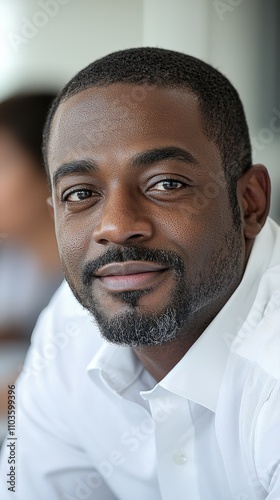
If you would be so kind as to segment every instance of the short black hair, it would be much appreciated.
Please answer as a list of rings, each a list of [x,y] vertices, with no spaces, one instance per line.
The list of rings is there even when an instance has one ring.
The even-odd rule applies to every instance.
[[[44,172],[44,164],[42,154],[42,138],[44,126],[48,112],[53,101],[56,96],[55,92],[38,92],[34,92],[18,93],[11,96],[0,102],[0,126],[8,130],[28,153],[32,155],[41,170]]]
[[[236,185],[237,179],[252,166],[252,154],[248,128],[242,103],[236,90],[226,77],[210,65],[190,55],[165,49],[148,47],[139,47],[115,52],[95,61],[77,73],[61,91],[54,102],[47,119],[44,132],[44,157],[47,170],[47,151],[51,125],[55,113],[60,103],[74,95],[90,87],[104,87],[116,83],[132,83],[138,85],[155,85],[161,87],[185,88],[191,91],[197,96],[204,122],[204,131],[208,138],[214,142],[220,151],[230,196],[231,203],[236,206]]]

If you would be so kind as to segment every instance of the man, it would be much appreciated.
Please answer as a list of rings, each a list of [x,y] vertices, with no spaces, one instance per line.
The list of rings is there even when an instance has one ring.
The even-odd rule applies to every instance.
[[[91,64],[70,81],[58,96],[49,114],[44,137],[44,152],[50,179],[57,237],[66,278],[81,307],[64,284],[39,321],[17,391],[18,397],[15,490],[19,499],[175,500],[244,500],[280,498],[280,362],[280,228],[268,217],[270,179],[263,165],[252,166],[249,136],[241,102],[231,84],[216,70],[191,56],[161,49],[139,48],[112,54]],[[7,486],[8,451],[3,452],[1,498],[10,498]]]

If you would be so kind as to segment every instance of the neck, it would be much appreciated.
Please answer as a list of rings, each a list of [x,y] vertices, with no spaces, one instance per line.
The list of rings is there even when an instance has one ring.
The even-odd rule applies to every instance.
[[[135,347],[134,351],[146,370],[158,381],[162,380],[174,367],[183,357],[200,336],[215,316],[212,315],[208,321],[201,322],[198,324],[194,319],[191,325],[184,329],[176,339],[168,343],[162,345],[145,347]]]
[[[239,284],[239,280],[229,292],[228,294],[215,303],[196,312],[188,322],[188,324],[178,335],[176,339],[165,344],[161,345],[145,347],[135,347],[134,352],[145,368],[158,382],[164,378],[184,356],[187,352],[198,339],[221,310]]]
[[[167,374],[181,359],[186,353],[191,346],[184,344],[179,348],[174,341],[167,344],[160,346],[138,348],[134,348],[134,352],[141,362],[146,370],[152,375],[155,380],[159,381],[163,379]]]

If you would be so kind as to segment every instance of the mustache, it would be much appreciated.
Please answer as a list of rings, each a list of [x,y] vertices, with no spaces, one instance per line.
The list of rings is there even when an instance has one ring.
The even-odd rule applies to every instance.
[[[183,259],[179,255],[174,252],[165,250],[151,249],[135,246],[128,246],[126,247],[115,247],[109,248],[101,255],[95,259],[85,264],[82,274],[82,279],[84,287],[88,288],[92,281],[94,275],[99,269],[108,264],[115,263],[119,263],[129,261],[144,261],[153,262],[173,269],[180,275],[185,272],[185,267]]]

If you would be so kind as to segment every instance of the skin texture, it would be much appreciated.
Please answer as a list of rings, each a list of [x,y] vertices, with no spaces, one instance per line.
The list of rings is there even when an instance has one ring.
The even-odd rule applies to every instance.
[[[133,344],[134,351],[148,371],[159,381],[178,362],[218,313],[240,283],[254,240],[264,223],[269,209],[269,178],[264,166],[253,166],[238,182],[237,195],[240,211],[240,223],[238,228],[234,225],[219,149],[204,134],[203,123],[196,96],[184,89],[168,89],[152,87],[139,94],[139,88],[129,84],[116,84],[103,88],[90,88],[70,98],[59,106],[53,121],[49,149],[49,164],[51,179],[55,175],[56,184],[53,188],[52,198],[59,249],[66,277],[77,298],[89,309],[91,298],[105,318],[110,321],[133,312],[147,316],[161,313],[168,305],[176,287],[176,273],[172,267],[144,276],[139,273],[132,278],[95,276],[85,295],[83,277],[85,267],[108,252],[135,247],[141,250],[168,252],[178,257],[184,266],[183,278],[188,294],[188,314],[173,339],[160,345],[146,346]],[[173,147],[165,158],[154,155],[147,162],[148,151]],[[129,297],[121,297],[118,292],[135,292],[139,290],[146,291],[135,295],[133,305]],[[174,147],[186,151],[185,155],[174,155]],[[95,168],[89,168],[89,162],[94,163]]]

